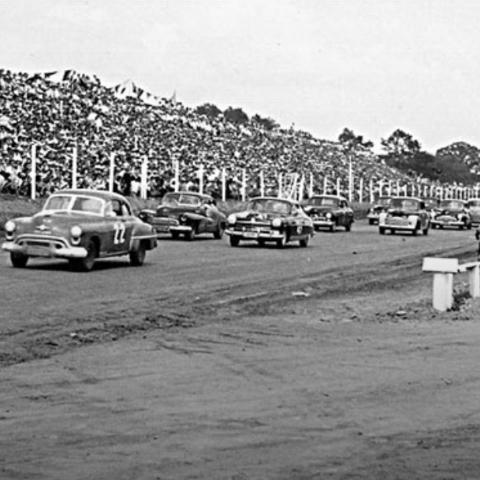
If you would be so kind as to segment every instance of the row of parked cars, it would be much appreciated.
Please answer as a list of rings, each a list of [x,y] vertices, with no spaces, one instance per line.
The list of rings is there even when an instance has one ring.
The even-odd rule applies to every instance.
[[[380,198],[369,210],[367,217],[370,224],[379,224],[379,234],[384,234],[387,229],[394,233],[398,231],[411,231],[414,235],[420,231],[427,235],[429,228],[442,228],[471,229],[474,224],[480,224],[480,199],[471,199],[466,201],[458,199],[422,199],[407,197],[390,197],[386,196]]]
[[[354,212],[344,197],[336,195],[315,195],[304,203],[273,197],[258,197],[250,199],[243,210],[227,216],[217,208],[216,202],[211,196],[192,192],[168,193],[156,209],[145,209],[135,215],[127,199],[120,195],[103,191],[81,190],[62,190],[50,195],[40,212],[32,216],[7,221],[4,227],[6,239],[1,248],[9,253],[13,267],[25,267],[30,257],[64,258],[68,260],[73,269],[87,271],[91,270],[97,258],[128,255],[132,265],[139,266],[144,263],[146,252],[156,247],[158,236],[166,234],[175,239],[193,240],[197,235],[207,233],[218,239],[228,234],[230,246],[235,247],[244,241],[252,241],[262,245],[272,243],[281,248],[288,243],[297,242],[302,247],[307,247],[315,230],[326,229],[333,232],[339,227],[349,232],[354,222]],[[430,226],[441,228],[448,227],[471,228],[474,221],[480,222],[480,200],[465,202],[458,200],[442,200],[429,209],[425,200],[407,197],[383,197],[368,212],[369,223],[379,223],[379,233],[405,231],[428,233]]]

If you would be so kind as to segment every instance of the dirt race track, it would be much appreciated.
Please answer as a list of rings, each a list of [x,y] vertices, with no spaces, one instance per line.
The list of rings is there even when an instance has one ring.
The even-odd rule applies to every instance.
[[[66,262],[32,261],[26,269],[11,269],[5,254],[0,254],[0,479],[162,479],[439,479],[480,479],[480,302],[465,298],[466,278],[460,274],[455,280],[458,300],[453,311],[438,315],[431,308],[431,276],[421,272],[422,257],[429,255],[474,259],[476,247],[472,231],[431,231],[427,237],[378,235],[377,229],[359,221],[352,232],[318,233],[306,250],[294,245],[283,250],[251,246],[229,247],[226,240],[162,241],[142,268],[129,267],[125,259],[101,261],[90,274],[69,272]]]

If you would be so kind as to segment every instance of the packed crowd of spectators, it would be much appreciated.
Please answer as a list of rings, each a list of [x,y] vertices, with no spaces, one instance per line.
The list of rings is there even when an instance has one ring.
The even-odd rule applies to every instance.
[[[259,192],[259,178],[262,171],[266,193],[277,193],[278,173],[297,173],[309,179],[312,175],[315,190],[322,189],[325,175],[333,183],[340,177],[345,187],[351,160],[355,178],[363,177],[365,182],[397,180],[400,173],[384,164],[368,149],[362,147],[348,153],[340,143],[318,139],[301,130],[276,128],[270,130],[252,120],[244,124],[236,124],[228,121],[221,115],[214,118],[202,115],[176,101],[156,98],[155,102],[147,102],[137,93],[120,98],[117,89],[104,87],[98,79],[67,70],[60,81],[53,81],[50,74],[29,75],[0,69],[0,190],[26,195],[30,193],[31,146],[36,145],[37,168],[36,187],[40,196],[71,185],[73,148],[78,152],[77,186],[84,188],[108,188],[110,156],[115,157],[115,190],[127,195],[138,194],[140,189],[140,171],[143,160],[148,159],[148,191],[150,196],[160,196],[173,188],[174,164],[179,163],[181,188],[198,189],[200,165],[204,170],[204,189],[219,197],[221,190],[222,168],[226,169],[228,197],[240,196],[242,170],[246,169],[249,194]]]

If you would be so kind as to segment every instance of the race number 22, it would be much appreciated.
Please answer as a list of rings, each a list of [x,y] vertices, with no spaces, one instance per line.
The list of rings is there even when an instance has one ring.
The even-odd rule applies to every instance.
[[[113,241],[115,245],[118,245],[124,243],[125,239],[125,226],[124,224],[120,222],[116,222],[113,227],[114,229],[114,234]]]

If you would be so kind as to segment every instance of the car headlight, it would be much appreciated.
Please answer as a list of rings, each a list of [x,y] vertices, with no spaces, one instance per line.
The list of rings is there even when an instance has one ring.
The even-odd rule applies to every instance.
[[[331,219],[332,218],[332,214],[329,212],[328,213],[327,212],[325,216],[327,219]]]
[[[7,234],[11,234],[15,231],[16,227],[15,222],[11,221],[13,220],[8,220],[5,224],[4,228],[7,233]]]
[[[228,216],[227,220],[229,224],[235,224],[237,220],[237,219],[236,215],[232,214]]]
[[[74,226],[72,226],[70,230],[70,233],[73,238],[79,238],[82,234],[82,230],[80,226],[76,225]]]
[[[277,228],[278,228],[282,226],[283,222],[281,218],[274,218],[272,221],[272,227]]]

